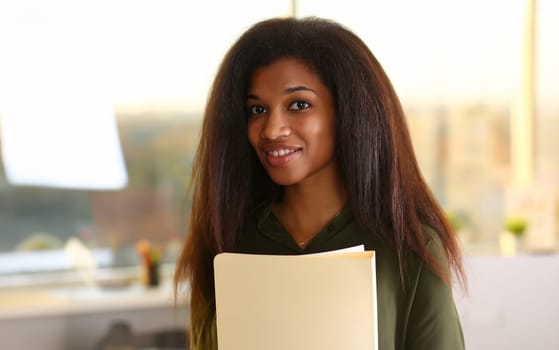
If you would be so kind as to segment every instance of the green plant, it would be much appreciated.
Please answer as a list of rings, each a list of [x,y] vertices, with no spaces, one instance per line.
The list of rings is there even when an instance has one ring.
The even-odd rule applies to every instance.
[[[522,236],[524,233],[527,227],[528,223],[526,219],[521,217],[510,217],[505,220],[505,222],[504,226],[506,230],[516,236]]]
[[[446,210],[445,212],[445,216],[455,232],[459,232],[465,225],[466,224],[466,220],[465,216],[460,213],[450,210]]]

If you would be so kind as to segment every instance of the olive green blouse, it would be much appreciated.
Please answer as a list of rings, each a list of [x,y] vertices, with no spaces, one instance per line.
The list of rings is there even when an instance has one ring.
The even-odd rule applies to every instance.
[[[442,280],[416,255],[410,253],[404,260],[403,267],[405,274],[403,283],[395,250],[366,235],[356,222],[350,210],[346,208],[318,233],[305,248],[301,249],[271,211],[271,206],[263,206],[257,209],[256,217],[239,238],[237,249],[239,253],[249,253],[287,255],[315,253],[334,250],[363,244],[366,250],[376,251],[379,350],[447,350],[464,349],[464,341],[460,321],[457,314],[450,286]],[[447,265],[444,251],[438,236],[430,230],[425,230],[425,235],[429,250],[442,266]]]

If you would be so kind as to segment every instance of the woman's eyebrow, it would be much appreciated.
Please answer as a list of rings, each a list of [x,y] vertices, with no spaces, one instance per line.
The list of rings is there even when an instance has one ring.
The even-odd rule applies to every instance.
[[[301,86],[296,86],[288,88],[285,91],[286,94],[289,94],[298,91],[309,91],[315,93],[313,94],[317,94],[317,92],[311,88],[305,86],[299,85]]]
[[[305,86],[299,85],[301,86],[297,86],[286,88],[285,90],[285,94],[289,94],[293,93],[297,91],[309,91],[315,94],[317,94],[317,92],[313,89]],[[258,100],[259,98],[257,95],[253,94],[247,94],[246,99],[253,99]]]

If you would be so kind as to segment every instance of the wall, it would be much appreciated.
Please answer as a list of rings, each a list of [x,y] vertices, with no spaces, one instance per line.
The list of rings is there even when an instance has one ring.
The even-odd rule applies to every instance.
[[[559,255],[547,256],[516,256],[507,258],[490,256],[469,256],[465,261],[469,282],[469,291],[467,296],[460,292],[454,294],[461,319],[466,340],[466,348],[470,350],[503,349],[512,350],[529,349],[546,350],[559,349],[559,333],[557,329],[559,322]]]

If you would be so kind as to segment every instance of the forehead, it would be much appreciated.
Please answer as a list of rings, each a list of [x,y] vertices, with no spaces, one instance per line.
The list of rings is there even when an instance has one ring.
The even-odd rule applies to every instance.
[[[249,92],[261,89],[283,89],[300,85],[318,88],[327,89],[320,77],[305,61],[295,58],[282,58],[268,65],[256,68],[251,74],[249,84]]]

